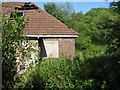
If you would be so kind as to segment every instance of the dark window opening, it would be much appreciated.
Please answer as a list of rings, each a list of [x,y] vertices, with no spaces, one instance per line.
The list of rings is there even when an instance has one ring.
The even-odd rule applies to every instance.
[[[39,11],[39,13],[42,13],[42,11]]]
[[[20,7],[15,7],[15,10],[29,10],[34,9],[38,9],[38,7],[30,3],[25,3],[25,5],[19,8]]]
[[[24,16],[24,12],[17,12],[17,17],[19,17]],[[14,15],[14,12],[10,12],[10,18],[12,17],[16,17]]]

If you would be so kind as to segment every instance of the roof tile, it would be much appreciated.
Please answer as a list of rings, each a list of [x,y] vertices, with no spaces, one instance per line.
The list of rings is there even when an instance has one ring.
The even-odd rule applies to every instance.
[[[74,31],[71,29],[70,29],[64,24],[54,17],[52,16],[48,13],[37,6],[33,3],[30,2],[30,4],[34,5],[39,9],[35,9],[21,10],[17,10],[20,12],[25,12],[25,15],[28,16],[28,21],[27,25],[26,25],[24,30],[25,32],[25,34],[30,35],[78,35],[78,33]],[[16,6],[18,8],[22,8],[22,6],[23,6],[27,3],[25,2],[3,2],[2,5],[2,12],[5,13],[16,11],[15,10]]]

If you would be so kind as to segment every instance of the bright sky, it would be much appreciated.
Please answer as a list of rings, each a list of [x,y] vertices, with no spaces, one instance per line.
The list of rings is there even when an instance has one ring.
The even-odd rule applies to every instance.
[[[5,1],[12,2],[33,2],[41,8],[44,9],[44,8],[43,4],[47,2],[56,2],[56,4],[59,4],[67,2],[66,1],[70,2],[73,7],[76,13],[77,12],[82,11],[84,13],[88,11],[92,8],[102,8],[100,7],[104,8],[108,8],[109,7],[109,3],[105,1],[108,1],[106,0],[1,0],[0,3],[2,1],[3,2],[7,2]],[[114,1],[112,0],[107,0],[110,1]],[[43,2],[38,2],[41,1]],[[60,1],[62,2],[59,2]],[[96,1],[98,2],[95,2]]]
[[[100,7],[104,8],[108,8],[109,7],[109,3],[107,2],[70,2],[73,7],[73,10],[74,8],[75,12],[79,12],[82,11],[84,13],[88,11],[92,8],[102,8]],[[41,8],[44,9],[44,8],[43,4],[47,2],[33,2]],[[66,2],[56,2],[56,4],[63,4]]]

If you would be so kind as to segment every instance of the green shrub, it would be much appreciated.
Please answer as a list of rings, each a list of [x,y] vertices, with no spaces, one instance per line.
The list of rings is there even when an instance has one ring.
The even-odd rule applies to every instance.
[[[14,89],[23,88],[21,89],[29,88],[33,88],[32,82],[33,80],[32,73],[33,71],[29,69],[28,69],[24,75],[16,77],[15,80],[16,81],[14,85],[13,86]]]
[[[66,88],[73,89],[80,89],[84,90],[89,89],[95,90],[102,89],[113,89],[117,90],[120,88],[119,84],[120,85],[119,81],[120,79],[120,70],[119,72],[120,66],[120,59],[118,56],[120,55],[113,56],[109,56],[99,56],[92,58],[91,58],[84,60],[80,60],[79,57],[74,58],[74,60],[70,60],[69,58],[62,57],[59,59],[55,59],[49,58],[48,60],[44,60],[40,61],[40,65],[36,66],[32,71],[28,71],[22,78],[19,83],[18,82],[15,86],[19,88],[25,88],[38,89],[42,89],[53,88],[58,89],[62,88],[62,89]]]
[[[86,73],[87,72],[83,70],[85,70],[83,61],[80,61],[79,58],[75,58],[74,60],[70,60],[69,58],[62,57],[59,59],[54,59],[50,58],[47,60],[43,60],[39,63],[41,64],[37,66],[36,67],[33,71],[29,71],[28,69],[28,71],[23,77],[19,78],[19,83],[17,83],[16,82],[15,87],[20,88],[30,88],[34,89],[38,88],[36,89],[51,88],[72,88],[70,89],[77,88],[84,89],[91,88],[92,86],[92,84],[93,80],[91,79],[85,79]]]
[[[73,72],[75,69],[75,64],[68,58],[64,59],[66,58],[62,58],[60,59],[56,59],[42,60],[43,61],[39,64],[41,65],[36,68],[36,69],[34,81],[36,82],[33,82],[37,85],[34,85],[40,88],[74,88],[74,85],[72,81],[74,80],[73,73]]]
[[[15,13],[13,13],[15,17],[9,18],[5,15],[2,16],[2,79],[3,77],[2,84],[2,88],[12,88],[12,86],[15,82],[14,81],[14,77],[16,73],[16,64],[15,60],[16,60],[15,56],[16,52],[16,49],[20,49],[21,51],[21,44],[20,44],[22,40],[25,40],[25,36],[23,36],[23,30],[26,23],[26,19],[23,18],[25,17],[17,17],[17,13],[16,11]]]
[[[120,81],[119,83],[120,77],[120,69],[119,71],[120,67],[120,59],[119,54],[117,55],[111,55],[113,56],[109,55],[102,56],[91,58],[84,62],[85,64],[86,62],[86,69],[87,67],[89,71],[87,75],[89,79],[90,78],[94,79],[94,86],[92,86],[96,89],[100,89],[98,88],[103,89],[101,88],[108,89],[113,89],[118,90],[120,87]]]

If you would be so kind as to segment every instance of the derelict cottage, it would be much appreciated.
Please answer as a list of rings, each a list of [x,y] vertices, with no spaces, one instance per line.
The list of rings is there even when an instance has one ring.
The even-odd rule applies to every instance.
[[[29,37],[29,40],[33,41],[33,43],[38,43],[38,46],[40,50],[40,57],[45,58],[51,57],[55,58],[59,58],[60,54],[63,53],[68,56],[72,59],[74,57],[75,53],[75,38],[78,37],[78,33],[71,29],[70,29],[64,24],[54,17],[52,16],[48,13],[37,6],[34,3],[30,2],[3,2],[2,5],[2,12],[8,14],[10,16],[12,15],[10,14],[16,10],[18,10],[19,14],[23,16],[28,16],[28,20],[29,20],[26,26],[25,27],[24,32],[27,37]]]

